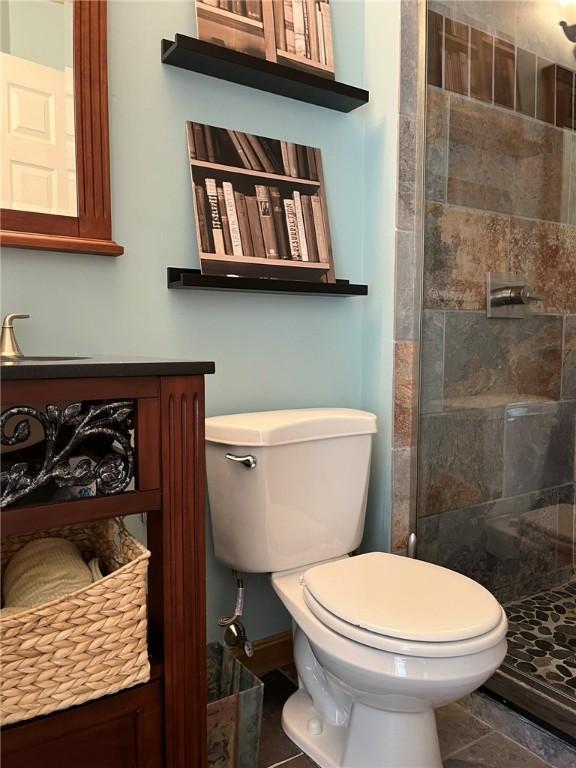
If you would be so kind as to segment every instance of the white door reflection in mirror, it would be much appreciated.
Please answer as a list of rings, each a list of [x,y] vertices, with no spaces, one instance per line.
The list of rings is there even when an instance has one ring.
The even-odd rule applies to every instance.
[[[1,131],[1,207],[31,212],[77,216],[76,154],[75,149],[72,2],[56,0],[1,0],[2,50],[0,55],[1,105],[2,120]]]

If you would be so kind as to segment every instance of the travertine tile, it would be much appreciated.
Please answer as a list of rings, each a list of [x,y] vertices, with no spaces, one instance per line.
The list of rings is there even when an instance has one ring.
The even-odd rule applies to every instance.
[[[575,404],[568,402],[559,403],[508,407],[506,414],[506,452],[504,460],[504,494],[512,496],[543,488],[550,488],[573,482],[574,476]]]
[[[402,52],[400,66],[400,114],[415,116],[416,112],[419,80],[418,75],[418,49],[419,21],[418,4],[412,0],[401,0],[401,48]]]
[[[503,394],[508,396],[509,402],[520,401],[529,395],[555,399],[560,398],[562,331],[562,319],[558,317],[528,317],[520,321],[496,319],[488,319],[484,313],[447,312],[445,331],[444,398],[458,398],[483,394]]]
[[[413,340],[417,338],[416,309],[416,303],[419,299],[416,294],[415,287],[417,283],[416,268],[415,238],[413,232],[397,231],[396,236],[395,304],[395,340]]]
[[[454,96],[450,101],[449,138],[448,202],[468,207],[557,222],[562,221],[563,208],[562,191],[562,180],[564,173],[564,140],[562,131],[517,114]],[[515,84],[511,82],[510,87],[513,98]]]
[[[415,371],[417,348],[416,341],[401,341],[394,344],[394,448],[413,446],[414,436],[415,405],[416,389]]]
[[[537,590],[548,584],[547,577],[561,569],[557,556],[558,490],[552,489],[445,512],[428,518],[421,518],[419,525],[419,556],[468,576],[481,583],[500,597],[504,593],[512,599],[521,593],[520,589],[529,582]]]
[[[445,763],[445,768],[551,768],[548,764],[507,738],[497,733],[490,733],[478,741],[453,755]]]
[[[520,715],[505,705],[481,693],[475,693],[460,702],[471,713],[497,731],[501,732],[532,753],[549,763],[552,768],[573,768],[576,763],[576,749],[572,748],[564,741]]]
[[[404,230],[414,230],[415,226],[416,198],[416,185],[414,181],[399,181],[398,186],[396,219],[397,227]]]
[[[415,497],[416,489],[412,482],[412,462],[414,449],[409,447],[392,450],[393,502],[391,528],[391,550],[397,554],[405,554],[410,532],[410,523],[411,511],[415,503]]]
[[[425,232],[424,280],[424,309],[484,309],[486,305],[486,271],[506,272],[508,245],[509,219],[505,217],[433,203],[427,205]]]
[[[542,307],[546,312],[576,313],[576,226],[555,224],[549,222],[512,219],[510,229],[510,242],[509,271],[527,274],[528,284],[546,297]]]
[[[562,385],[562,397],[565,399],[576,399],[576,315],[572,315],[565,318],[563,358]]]
[[[273,764],[299,754],[301,750],[285,735],[281,725],[281,713],[285,701],[297,688],[283,675],[279,672],[272,672],[263,676],[264,688],[264,695],[259,756],[258,764],[259,768],[267,768]]]
[[[445,757],[467,746],[490,732],[490,728],[475,717],[468,711],[455,702],[436,711],[436,717],[441,753]]]
[[[503,439],[504,431],[502,411],[476,411],[425,415],[421,418],[419,453],[420,480],[419,485],[419,515],[428,515],[478,504],[500,497],[502,490]]]
[[[420,401],[422,413],[429,413],[443,410],[444,344],[444,338],[445,312],[440,310],[424,310],[423,314],[422,325],[420,389]]]
[[[429,87],[427,94],[426,139],[426,162],[425,195],[427,200],[442,202],[446,202],[446,192],[448,165],[448,123],[449,95],[444,91]]]

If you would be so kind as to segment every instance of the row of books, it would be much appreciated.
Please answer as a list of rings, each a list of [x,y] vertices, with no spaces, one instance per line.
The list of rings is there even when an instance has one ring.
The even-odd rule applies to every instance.
[[[195,206],[201,251],[206,254],[212,253],[237,257],[249,257],[329,263],[328,243],[321,200],[318,195],[306,195],[296,191],[289,197],[282,197],[276,186],[255,185],[255,195],[249,195],[237,191],[230,182],[219,183],[213,178],[205,178],[204,184],[194,183]]]
[[[318,172],[317,151],[313,148],[289,142],[269,139],[251,134],[194,123],[188,122],[187,127],[190,160],[196,159],[213,163],[230,163],[251,170],[305,179],[318,180]]]
[[[274,19],[277,48],[320,63],[325,65],[332,70],[334,69],[331,18],[329,0],[274,0]]]
[[[259,21],[262,21],[262,0],[202,0],[203,4],[218,8],[249,18]]]

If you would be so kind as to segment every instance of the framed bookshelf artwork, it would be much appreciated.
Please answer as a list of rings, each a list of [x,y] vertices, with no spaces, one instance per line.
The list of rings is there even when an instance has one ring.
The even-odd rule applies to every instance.
[[[193,122],[187,122],[186,126],[201,270],[203,274],[290,279],[317,282],[335,282],[335,278],[320,149]]]
[[[331,12],[329,0],[196,0],[198,35],[200,39],[271,61],[298,68],[333,79],[335,75],[332,36]]]

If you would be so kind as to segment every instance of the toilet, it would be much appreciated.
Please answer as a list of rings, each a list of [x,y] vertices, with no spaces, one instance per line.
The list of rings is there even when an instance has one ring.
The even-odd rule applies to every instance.
[[[489,592],[471,579],[436,565],[381,552],[349,556],[360,544],[364,528],[372,438],[376,430],[376,416],[359,410],[322,408],[237,414],[206,419],[208,489],[216,558],[237,571],[270,573],[273,588],[293,619],[294,654],[300,688],[285,703],[281,722],[286,734],[322,768],[442,768],[434,710],[462,698],[486,682],[505,657],[507,621],[503,609]]]

